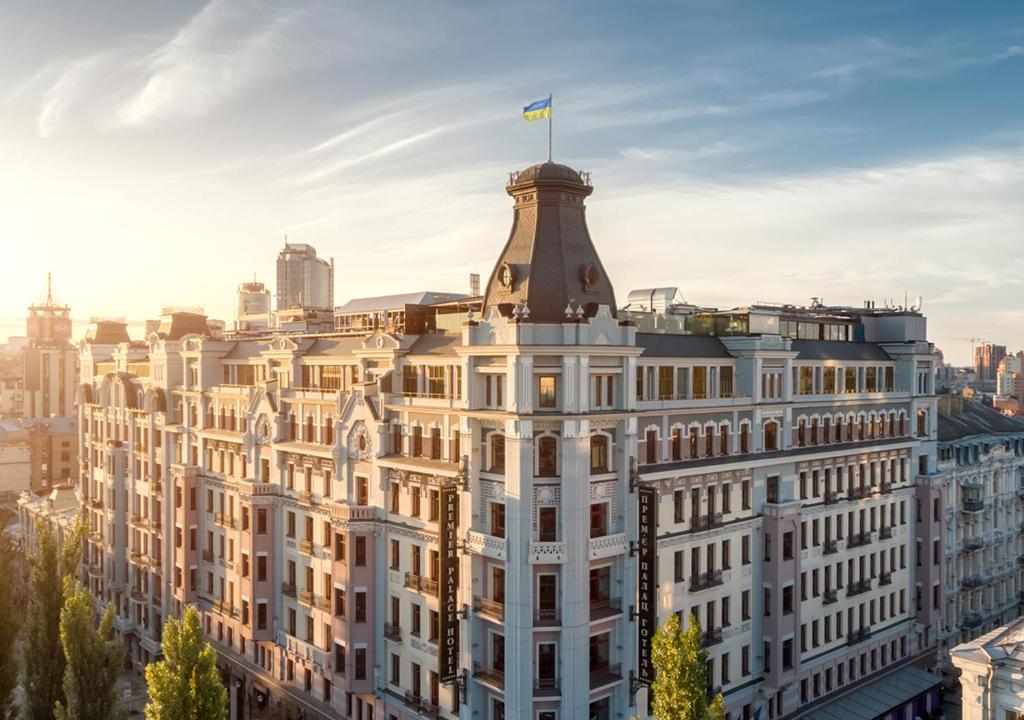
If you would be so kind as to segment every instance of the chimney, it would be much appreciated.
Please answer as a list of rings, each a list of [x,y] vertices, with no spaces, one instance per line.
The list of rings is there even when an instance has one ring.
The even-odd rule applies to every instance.
[[[470,296],[477,297],[481,294],[480,287],[480,275],[477,273],[471,273],[469,279],[470,290],[469,292]]]

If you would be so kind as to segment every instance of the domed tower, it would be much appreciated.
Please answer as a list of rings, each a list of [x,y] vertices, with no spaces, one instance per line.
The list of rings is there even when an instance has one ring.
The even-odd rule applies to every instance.
[[[510,175],[507,191],[514,199],[514,216],[510,236],[490,276],[484,296],[483,312],[485,316],[491,308],[497,308],[502,315],[511,317],[516,306],[525,306],[529,309],[528,320],[535,323],[562,323],[567,321],[566,307],[571,307],[576,318],[580,307],[585,317],[593,317],[600,305],[607,305],[614,317],[616,310],[614,291],[591,239],[586,223],[584,199],[594,191],[588,177],[564,165],[547,162]]]

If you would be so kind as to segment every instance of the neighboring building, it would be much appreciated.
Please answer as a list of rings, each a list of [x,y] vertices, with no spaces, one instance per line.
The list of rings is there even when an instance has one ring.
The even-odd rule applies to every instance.
[[[77,349],[71,344],[71,323],[69,306],[59,304],[54,295],[51,279],[49,275],[46,295],[40,301],[28,308],[27,329],[28,345],[22,352],[23,365],[22,378],[22,417],[33,418],[44,418],[54,416],[73,418],[76,414],[74,405],[75,383],[78,371]]]
[[[242,283],[238,286],[235,331],[266,331],[272,327],[273,317],[270,292],[263,283],[254,281]]]
[[[995,386],[997,371],[1000,362],[1006,355],[1006,347],[990,343],[984,343],[975,348],[974,368],[978,383]]]
[[[455,303],[466,298],[464,294],[431,292],[406,293],[406,294],[354,299],[335,309],[335,328],[340,334],[357,335],[378,332],[405,334],[420,334],[440,329],[430,324],[435,322],[438,315],[436,305]],[[462,313],[471,306],[463,305]],[[473,305],[479,308],[479,298]],[[463,319],[459,315],[457,323]]]
[[[0,420],[0,498],[15,498],[22,492],[29,490],[32,471],[32,459],[28,428],[18,419]]]
[[[962,692],[961,714],[962,720],[1020,720],[1024,715],[1024,618],[1018,618],[1007,625],[996,629],[981,637],[953,648],[951,652],[952,662],[961,672],[960,680]]]
[[[14,354],[0,354],[0,418],[21,417],[23,410],[23,361],[20,351]]]
[[[1024,351],[1019,353],[1006,355],[999,363],[997,376],[996,391],[993,404],[997,409],[1007,415],[1016,416],[1024,415]]]
[[[920,539],[941,546],[942,608],[939,651],[940,664],[948,669],[948,651],[952,646],[967,641],[1020,615],[1024,578],[1024,419],[1008,418],[990,407],[958,397],[941,398],[938,418],[939,460],[936,473],[920,480],[941,494],[922,511],[943,522],[944,531]]]
[[[62,547],[65,539],[79,517],[81,512],[81,507],[74,484],[56,486],[43,495],[37,495],[26,492],[22,493],[17,502],[18,507],[19,535],[21,540],[23,553],[30,557],[35,554],[38,540],[38,524],[42,522],[48,525],[58,541],[58,547]]]
[[[548,162],[510,176],[514,227],[479,300],[411,304],[424,314],[422,326],[390,315],[411,303],[375,300],[340,317],[387,316],[325,336],[283,333],[219,338],[207,331],[151,333],[144,342],[84,346],[81,381],[81,491],[94,530],[88,545],[88,578],[100,607],[113,602],[130,660],[141,666],[158,655],[164,618],[196,604],[230,682],[232,713],[302,713],[306,718],[596,720],[645,715],[647,690],[633,694],[630,680],[645,671],[638,636],[673,613],[696,614],[703,626],[712,688],[721,688],[732,718],[793,718],[901,672],[915,658],[933,663],[941,623],[945,517],[926,512],[942,494],[926,480],[936,473],[935,358],[922,314],[914,310],[761,304],[725,311],[682,304],[672,290],[622,311],[585,224],[584,203],[593,190],[587,175]],[[936,708],[919,679],[885,683],[886,707]]]
[[[317,257],[315,248],[310,245],[285,242],[285,248],[279,252],[277,259],[277,311],[299,308],[321,310],[334,308],[334,268],[333,257],[329,262]]]

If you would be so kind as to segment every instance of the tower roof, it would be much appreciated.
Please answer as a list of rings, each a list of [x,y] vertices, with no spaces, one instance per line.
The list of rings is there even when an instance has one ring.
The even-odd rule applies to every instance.
[[[600,305],[607,305],[614,317],[616,309],[613,289],[590,237],[586,223],[584,200],[593,190],[588,174],[579,172],[564,165],[548,162],[535,165],[510,175],[507,191],[514,200],[514,214],[510,236],[491,274],[484,296],[483,310],[485,314],[493,307],[506,316],[511,316],[515,307],[527,306],[529,322],[558,323],[567,322],[566,307],[572,307],[574,317],[578,317],[580,308],[583,316],[592,317]]]

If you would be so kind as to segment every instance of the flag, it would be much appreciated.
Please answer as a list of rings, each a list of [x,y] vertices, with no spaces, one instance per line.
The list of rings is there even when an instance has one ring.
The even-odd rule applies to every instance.
[[[530,121],[541,119],[550,118],[551,114],[551,96],[534,102],[523,108],[523,119]]]

